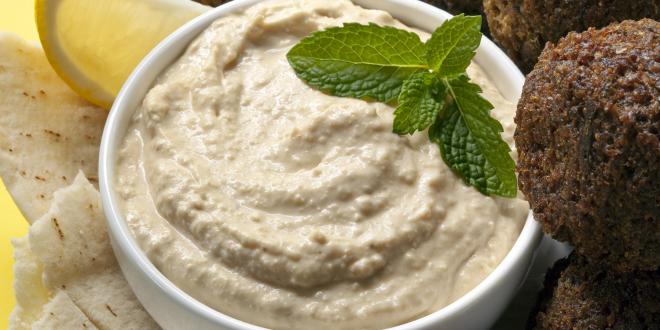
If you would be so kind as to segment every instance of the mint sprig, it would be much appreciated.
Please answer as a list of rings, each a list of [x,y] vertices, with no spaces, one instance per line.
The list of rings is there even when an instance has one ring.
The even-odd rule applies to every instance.
[[[481,17],[458,15],[442,24],[424,44],[415,33],[389,27],[383,27],[373,24],[365,25],[350,23],[314,33],[302,40],[289,51],[286,57],[299,78],[316,88],[331,95],[364,99],[396,104],[393,132],[401,135],[410,134],[428,129],[429,139],[439,146],[443,159],[453,171],[462,177],[465,182],[484,194],[515,197],[517,192],[514,160],[509,156],[510,148],[501,138],[502,125],[488,113],[494,106],[480,95],[482,91],[479,86],[471,82],[465,71],[473,58],[481,40]]]

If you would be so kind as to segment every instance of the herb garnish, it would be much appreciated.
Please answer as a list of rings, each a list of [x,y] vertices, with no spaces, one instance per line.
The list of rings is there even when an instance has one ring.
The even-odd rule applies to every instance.
[[[471,83],[465,71],[474,56],[481,40],[481,17],[459,15],[443,23],[426,43],[422,43],[417,34],[391,27],[350,23],[316,32],[303,39],[288,52],[287,59],[299,78],[315,88],[331,95],[373,100],[397,105],[394,115],[393,132],[401,135],[410,134],[428,129],[429,139],[439,146],[444,161],[468,184],[473,186],[483,194],[515,197],[517,192],[515,169],[515,164],[509,154],[510,148],[501,138],[502,125],[488,114],[494,106],[480,95],[482,91],[478,85]]]

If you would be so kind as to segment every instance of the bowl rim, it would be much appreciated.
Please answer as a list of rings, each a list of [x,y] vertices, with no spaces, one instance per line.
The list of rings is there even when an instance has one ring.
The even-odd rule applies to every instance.
[[[126,132],[119,132],[121,119],[132,114],[136,108],[129,105],[139,98],[138,103],[143,99],[145,93],[132,93],[136,86],[147,84],[151,87],[155,78],[145,82],[145,72],[155,65],[155,60],[171,51],[171,48],[179,49],[175,61],[189,45],[189,40],[182,48],[173,45],[183,39],[192,40],[216,19],[244,10],[263,0],[235,0],[210,10],[185,24],[160,42],[136,67],[122,87],[109,113],[103,132],[99,154],[99,188],[109,233],[113,244],[113,249],[121,249],[131,264],[145,275],[169,298],[180,306],[186,306],[189,310],[219,326],[247,329],[265,329],[253,324],[232,317],[214,309],[195,299],[172,282],[154,266],[140,247],[130,231],[122,213],[119,208],[114,188],[114,176],[118,150]],[[399,330],[423,328],[430,328],[475,303],[480,297],[497,288],[497,283],[504,280],[517,266],[517,262],[529,252],[537,247],[542,235],[539,224],[534,220],[531,210],[515,243],[502,260],[488,276],[465,294],[448,305],[425,316],[391,328]],[[475,62],[481,64],[485,57],[497,62],[497,73],[508,75],[512,80],[508,82],[519,96],[524,80],[524,76],[503,51],[487,38],[483,37]],[[453,17],[441,9],[420,1],[398,0],[351,0],[357,4],[369,8],[369,4],[394,8],[403,6],[418,10],[423,10],[443,20]],[[171,61],[158,71],[157,77],[171,65]],[[489,68],[484,68],[490,78]],[[398,19],[394,12],[386,10]]]

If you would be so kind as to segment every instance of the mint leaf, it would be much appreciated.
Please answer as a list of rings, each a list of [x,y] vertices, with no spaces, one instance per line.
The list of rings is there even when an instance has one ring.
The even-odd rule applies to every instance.
[[[416,131],[421,131],[429,127],[435,120],[439,112],[444,105],[444,99],[446,94],[446,90],[443,84],[431,72],[419,72],[412,75],[408,80],[404,81],[401,92],[398,99],[399,104],[394,113],[393,131],[398,134],[402,135],[407,134],[412,134]]]
[[[482,20],[481,16],[465,16],[461,14],[450,19],[444,22],[439,28],[435,30],[430,39],[426,42],[427,50],[426,57],[430,68],[441,76],[450,76],[464,73],[473,58],[481,40],[481,32],[480,32]]]
[[[322,91],[336,96],[351,97],[363,99],[374,99],[381,102],[389,103],[398,97],[404,80],[416,72],[427,69],[426,61],[423,56],[426,48],[417,34],[390,27],[382,27],[374,24],[364,25],[353,23],[347,23],[342,27],[336,27],[314,33],[302,40],[288,52],[287,59],[299,78]]]
[[[509,154],[510,148],[502,139],[500,135],[503,129],[500,123],[490,116],[489,112],[494,106],[478,94],[482,92],[479,86],[470,82],[466,75],[462,75],[454,79],[442,79],[454,101],[444,110],[441,118],[434,123],[429,130],[429,139],[440,146],[441,152],[444,160],[454,171],[461,175],[466,183],[473,186],[481,192],[488,195],[497,195],[505,197],[515,197],[517,193],[515,170],[515,163]]]

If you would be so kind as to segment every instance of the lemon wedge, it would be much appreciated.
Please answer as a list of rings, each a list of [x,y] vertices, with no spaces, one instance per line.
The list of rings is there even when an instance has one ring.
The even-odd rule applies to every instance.
[[[40,39],[49,62],[61,78],[82,97],[99,106],[109,108],[124,82],[143,57],[164,38],[186,22],[212,8],[187,0],[36,0],[36,21]]]

